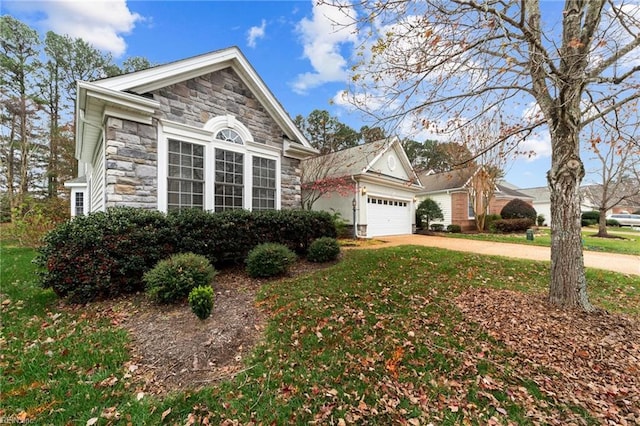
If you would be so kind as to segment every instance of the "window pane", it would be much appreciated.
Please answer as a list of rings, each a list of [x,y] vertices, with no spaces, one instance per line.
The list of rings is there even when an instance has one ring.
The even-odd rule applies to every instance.
[[[240,153],[217,149],[215,153],[215,169],[214,196],[214,207],[215,211],[220,211],[237,208],[243,208],[243,196],[244,166],[243,161],[244,155]]]
[[[177,210],[189,208],[203,208],[204,180],[204,146],[176,140],[169,140],[168,195],[168,210]]]

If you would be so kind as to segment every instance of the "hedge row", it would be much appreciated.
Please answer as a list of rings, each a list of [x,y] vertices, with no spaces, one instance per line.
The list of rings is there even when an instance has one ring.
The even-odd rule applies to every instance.
[[[278,211],[251,212],[238,210],[221,213],[214,213],[192,210],[166,215],[156,211],[128,208],[115,208],[109,210],[75,218],[60,225],[46,236],[36,261],[42,267],[41,284],[46,288],[51,288],[61,297],[66,297],[75,302],[85,302],[100,298],[110,297],[144,290],[143,275],[159,261],[175,253],[190,252],[203,255],[214,265],[243,261],[251,249],[261,243],[272,242],[280,243],[301,254],[305,253],[312,241],[324,236],[335,237],[336,232],[332,217],[328,213],[290,210]]]
[[[521,218],[519,219],[504,219],[496,220],[492,222],[492,226],[497,232],[506,233],[517,232],[521,232],[525,231],[534,225],[534,220],[527,218]]]

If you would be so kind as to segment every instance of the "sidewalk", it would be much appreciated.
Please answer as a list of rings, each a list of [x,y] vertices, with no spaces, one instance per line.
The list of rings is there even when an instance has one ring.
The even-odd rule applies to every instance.
[[[432,236],[414,234],[414,235],[387,236],[378,238],[384,243],[367,247],[370,248],[378,248],[402,245],[419,245],[480,254],[541,261],[550,261],[550,248],[530,245],[503,243]],[[640,275],[640,256],[588,251],[583,252],[585,267],[601,269],[632,275]]]

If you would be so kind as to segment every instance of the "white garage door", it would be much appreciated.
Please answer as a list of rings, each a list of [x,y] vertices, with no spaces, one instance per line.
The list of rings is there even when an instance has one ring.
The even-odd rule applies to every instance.
[[[390,235],[410,234],[412,231],[410,209],[410,203],[406,201],[392,199],[388,199],[371,196],[367,199],[367,237]]]

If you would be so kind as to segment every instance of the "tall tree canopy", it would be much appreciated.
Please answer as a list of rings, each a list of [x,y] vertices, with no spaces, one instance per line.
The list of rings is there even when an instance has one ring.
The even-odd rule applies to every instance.
[[[325,154],[337,151],[358,145],[360,135],[354,130],[331,115],[325,110],[313,110],[306,118],[300,115],[296,116],[294,120],[295,123],[312,145],[315,148],[319,150],[321,154]]]
[[[144,57],[132,57],[124,60],[121,68],[113,63],[110,55],[101,52],[80,38],[74,38],[48,31],[43,40],[36,31],[13,17],[6,15],[0,18],[1,43],[0,50],[0,80],[2,88],[0,92],[0,192],[5,193],[13,210],[21,204],[26,194],[43,191],[48,197],[56,197],[60,194],[62,182],[76,174],[73,137],[74,129],[73,111],[77,80],[87,81],[146,68],[153,65]]]
[[[436,0],[383,2],[363,0],[356,4],[328,1],[353,19],[352,25],[363,41],[352,79],[351,99],[358,109],[365,110],[378,119],[423,131],[447,131],[474,121],[495,119],[505,123],[503,137],[522,140],[535,131],[548,132],[552,150],[551,167],[547,175],[551,196],[552,223],[550,301],[558,305],[593,310],[588,298],[581,241],[579,187],[585,173],[580,148],[580,132],[588,124],[596,121],[607,127],[606,115],[639,97],[638,88],[640,29],[638,5],[624,0],[566,0],[561,10],[559,3],[534,0]]]

